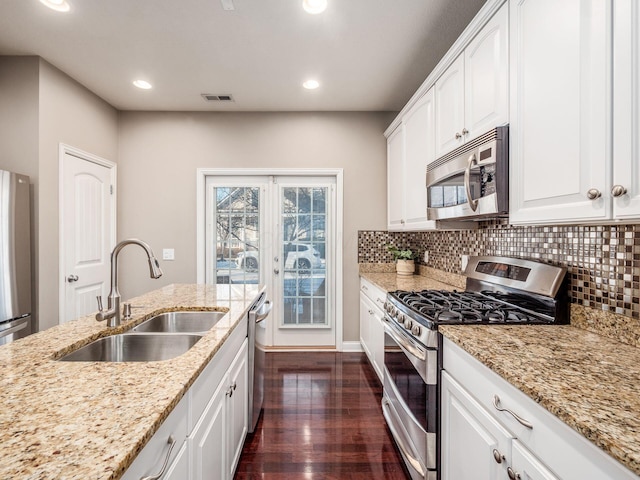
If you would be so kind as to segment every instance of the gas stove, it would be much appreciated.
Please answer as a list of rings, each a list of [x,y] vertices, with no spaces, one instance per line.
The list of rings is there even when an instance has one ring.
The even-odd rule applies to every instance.
[[[385,306],[383,414],[404,459],[412,480],[438,480],[440,476],[439,427],[440,389],[439,385],[442,367],[442,336],[438,331],[439,325],[514,325],[568,323],[568,306],[564,268],[518,259],[486,256],[470,258],[464,273],[467,277],[465,292],[439,290],[407,291],[389,292]]]
[[[441,290],[406,291],[400,290],[389,293],[385,305],[386,315],[395,323],[400,326],[413,338],[428,346],[434,346],[437,338],[433,331],[437,331],[438,325],[469,324],[559,324],[568,322],[565,276],[566,269],[526,260],[501,257],[471,257],[465,271],[467,278],[466,290],[462,292]]]

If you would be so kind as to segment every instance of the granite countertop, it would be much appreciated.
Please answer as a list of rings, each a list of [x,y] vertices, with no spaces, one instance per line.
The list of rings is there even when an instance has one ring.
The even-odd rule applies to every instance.
[[[436,279],[422,275],[402,276],[398,276],[394,273],[366,272],[360,272],[361,277],[366,279],[387,292],[398,290],[406,290],[410,291],[427,289],[436,290],[451,290],[455,289],[464,290],[464,283],[462,286],[454,284],[446,283],[447,279],[443,278]]]
[[[635,473],[640,474],[640,348],[618,342],[610,338],[570,325],[448,325],[438,327],[444,335],[549,411]],[[406,281],[394,278],[396,274],[361,272],[361,276],[388,291],[399,289],[451,289],[456,288],[427,277],[415,275]],[[582,316],[584,312],[572,306],[572,316]]]
[[[4,480],[45,479],[118,479],[177,404],[235,327],[240,323],[251,303],[262,289],[259,285],[171,285],[127,301],[134,305],[132,319],[118,327],[110,328],[90,315],[35,334],[0,348],[0,443],[2,447],[0,478]],[[186,353],[171,360],[145,363],[73,362],[56,362],[57,358],[100,337],[122,332],[158,313],[180,309],[227,311],[227,315]]]

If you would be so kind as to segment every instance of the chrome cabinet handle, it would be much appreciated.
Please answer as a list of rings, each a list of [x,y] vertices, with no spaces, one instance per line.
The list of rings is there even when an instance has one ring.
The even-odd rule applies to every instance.
[[[498,395],[494,395],[493,400],[493,406],[499,411],[508,413],[514,417],[518,422],[527,428],[533,429],[533,425],[528,421],[524,419],[514,412],[506,408],[500,407],[500,399]]]
[[[620,185],[614,185],[611,190],[611,192],[612,196],[617,198],[618,197],[625,195],[627,193],[627,189],[624,186]]]
[[[465,128],[463,128],[462,133],[463,136],[468,134],[470,132]]]
[[[464,182],[467,198],[468,204],[472,211],[476,212],[478,205],[478,200],[472,199],[470,181],[471,169],[473,165],[477,163],[475,154],[472,154],[469,158],[467,167],[465,170],[464,178]]]
[[[462,134],[458,132],[456,132],[455,137],[456,139],[460,139],[462,138]]]
[[[158,474],[149,476],[143,477],[139,480],[157,480],[161,478],[164,474],[168,465],[169,459],[172,451],[174,447],[177,442],[171,434],[166,442],[170,444],[168,451],[164,460],[164,462],[160,471]]]
[[[371,316],[372,315],[374,314],[374,311],[371,309],[369,309],[368,312]]]
[[[362,285],[362,290],[368,291],[368,287],[366,285]]]
[[[597,199],[601,197],[601,193],[598,189],[594,188],[587,190],[587,198],[591,200],[593,200]]]
[[[520,474],[516,472],[510,467],[508,467],[507,470],[508,478],[511,480],[520,480],[521,478]]]
[[[503,460],[507,459],[506,458],[505,456],[500,453],[497,449],[493,449],[493,456],[496,462],[496,463],[501,464]]]
[[[274,274],[278,275],[280,273],[279,269],[275,269],[273,270]]]
[[[71,283],[75,282],[79,280],[79,277],[76,275],[69,275],[67,278],[67,282]]]
[[[405,224],[405,220],[403,219],[402,218],[400,222],[403,226]]]
[[[379,298],[377,298],[376,301],[381,304],[383,305],[385,304],[384,300],[383,300]]]

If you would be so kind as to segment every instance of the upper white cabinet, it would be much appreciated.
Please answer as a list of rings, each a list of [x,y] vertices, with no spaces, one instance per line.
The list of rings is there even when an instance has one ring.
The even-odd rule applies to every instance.
[[[508,124],[509,118],[509,25],[508,4],[504,4],[495,14],[435,83],[435,104],[436,148],[435,157],[440,157],[466,142],[500,125]]]
[[[611,121],[612,0],[510,0],[510,60],[511,64],[510,135],[511,144],[510,167],[510,219],[512,223],[551,223],[612,219],[612,166],[610,134]]]
[[[402,123],[392,134],[388,140],[388,230],[423,230],[435,228],[435,222],[427,220],[426,165],[435,158],[434,129],[434,92],[431,88],[402,118]]]
[[[613,151],[613,179],[610,193],[613,195],[626,190],[624,194],[613,198],[613,216],[617,219],[640,218],[640,35],[640,3],[636,0],[615,0],[614,5],[614,58],[613,62],[614,86]],[[614,190],[616,186],[623,187]]]

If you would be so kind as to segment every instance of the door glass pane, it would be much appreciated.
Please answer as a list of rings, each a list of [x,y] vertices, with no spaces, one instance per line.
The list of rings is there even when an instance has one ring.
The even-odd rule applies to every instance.
[[[260,248],[259,227],[260,191],[259,187],[214,187],[214,204],[216,234],[214,275],[215,283],[259,283],[260,273]]]
[[[282,260],[283,274],[284,309],[283,324],[289,326],[328,325],[327,302],[325,291],[326,269],[326,236],[327,188],[286,187],[282,188],[281,207],[282,243],[280,247],[280,256]]]

